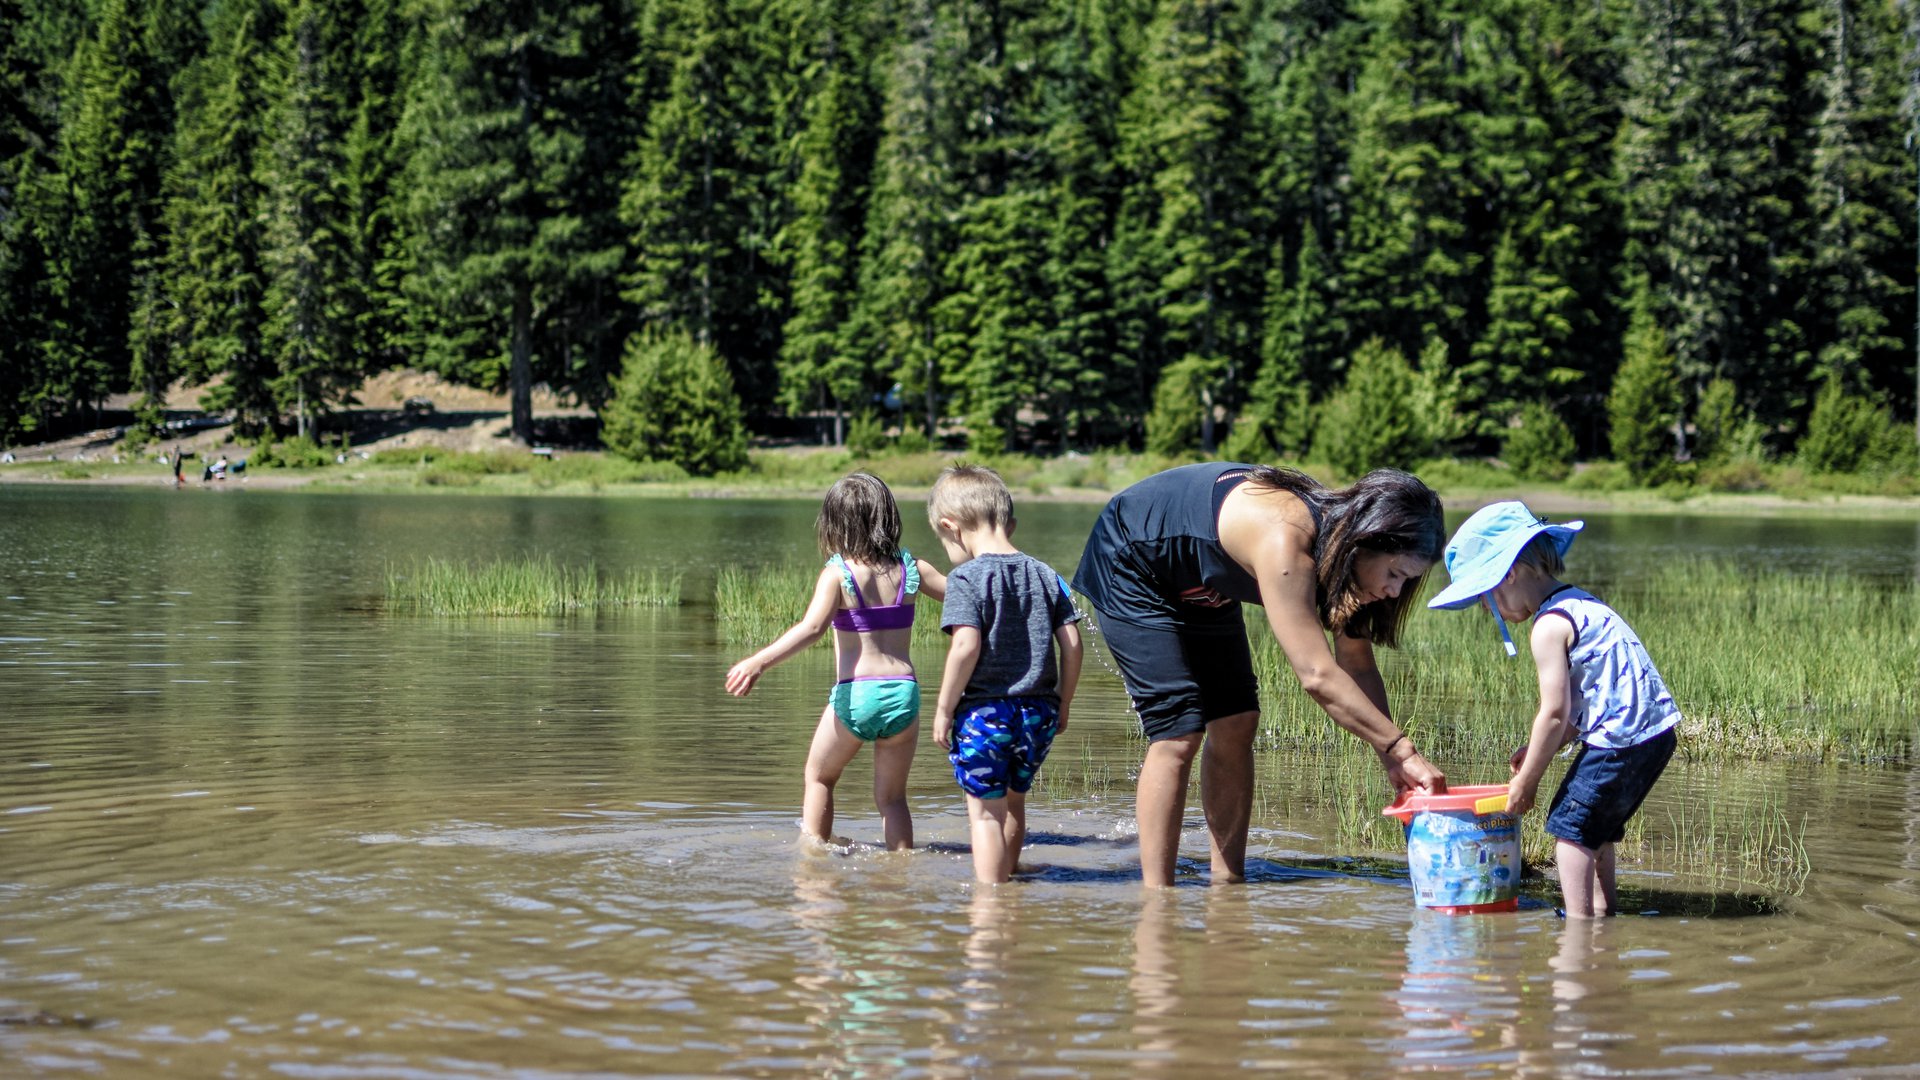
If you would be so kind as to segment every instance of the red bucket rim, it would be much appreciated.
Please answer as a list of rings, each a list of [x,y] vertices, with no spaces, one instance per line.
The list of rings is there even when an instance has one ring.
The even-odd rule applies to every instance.
[[[1382,810],[1383,816],[1397,817],[1406,822],[1415,813],[1431,811],[1474,811],[1477,800],[1507,794],[1507,784],[1486,785],[1471,785],[1451,787],[1444,793],[1430,794],[1411,790],[1403,791],[1395,802]]]

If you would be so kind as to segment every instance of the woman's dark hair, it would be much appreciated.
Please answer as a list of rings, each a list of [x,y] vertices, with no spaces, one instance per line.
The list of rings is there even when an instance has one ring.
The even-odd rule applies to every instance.
[[[871,565],[884,565],[899,561],[902,524],[896,501],[885,483],[871,473],[855,472],[836,481],[825,496],[816,523],[816,535],[823,554],[839,554],[851,561]]]
[[[1407,582],[1398,596],[1363,604],[1354,573],[1359,554],[1412,555],[1436,564],[1442,557],[1446,537],[1440,497],[1410,473],[1389,469],[1373,470],[1345,489],[1331,490],[1297,470],[1272,466],[1255,466],[1250,473],[1251,483],[1292,493],[1315,509],[1318,526],[1313,542],[1318,616],[1324,628],[1386,646],[1396,646],[1402,624],[1418,598],[1425,575]]]

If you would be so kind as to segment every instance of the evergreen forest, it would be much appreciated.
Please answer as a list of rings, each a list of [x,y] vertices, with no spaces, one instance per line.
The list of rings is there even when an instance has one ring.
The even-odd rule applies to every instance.
[[[609,430],[647,430],[641,396],[675,416],[707,406],[660,393],[663,380],[724,404],[712,425],[840,443],[865,426],[997,452],[1125,448],[1373,464],[1438,452],[1611,457],[1656,480],[1665,464],[1728,452],[1814,454],[1834,469],[1915,454],[1916,50],[1920,3],[1874,0],[0,0],[0,443],[89,422],[109,395],[135,394],[137,424],[158,425],[163,391],[185,380],[248,431],[312,436],[374,372],[409,366],[510,394],[514,434],[531,438],[530,387],[541,382],[602,412]]]

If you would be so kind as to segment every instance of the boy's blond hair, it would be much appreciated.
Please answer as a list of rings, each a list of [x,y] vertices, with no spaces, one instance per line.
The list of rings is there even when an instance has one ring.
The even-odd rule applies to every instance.
[[[1515,570],[1524,567],[1541,577],[1556,577],[1564,571],[1562,556],[1552,537],[1544,532],[1536,536],[1526,544],[1516,556],[1512,565]]]
[[[1010,528],[1014,519],[1012,497],[1000,475],[990,467],[962,464],[946,468],[935,481],[928,498],[929,522],[937,529],[941,517],[950,518],[962,530],[990,527]]]

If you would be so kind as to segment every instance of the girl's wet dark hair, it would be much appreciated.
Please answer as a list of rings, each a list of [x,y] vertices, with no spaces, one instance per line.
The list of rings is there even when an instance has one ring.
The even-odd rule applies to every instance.
[[[1425,575],[1407,582],[1397,597],[1364,604],[1355,575],[1355,563],[1360,554],[1412,555],[1437,564],[1442,558],[1446,535],[1441,503],[1438,495],[1412,474],[1392,469],[1373,470],[1345,489],[1331,490],[1297,470],[1265,465],[1252,468],[1250,482],[1292,493],[1316,509],[1319,526],[1313,541],[1318,615],[1324,628],[1387,646],[1395,646],[1407,615],[1417,601]]]
[[[896,501],[885,483],[871,473],[855,472],[833,483],[824,499],[816,523],[816,534],[822,553],[828,555],[837,553],[849,560],[870,565],[883,565],[899,561],[902,524]]]

